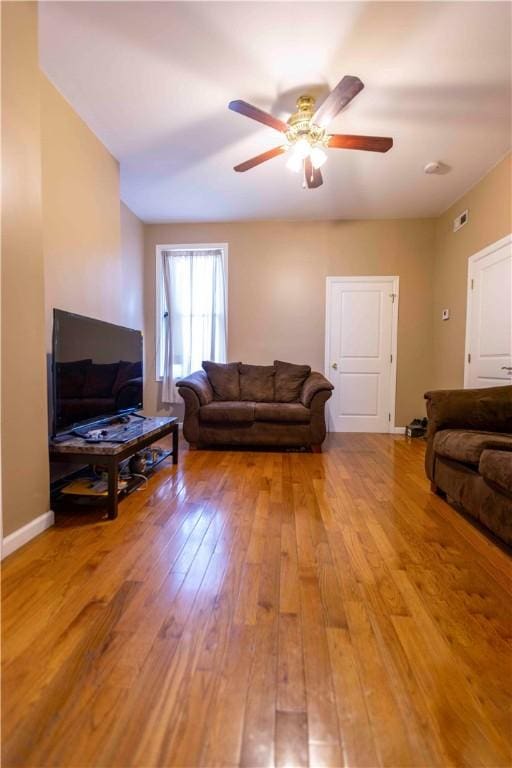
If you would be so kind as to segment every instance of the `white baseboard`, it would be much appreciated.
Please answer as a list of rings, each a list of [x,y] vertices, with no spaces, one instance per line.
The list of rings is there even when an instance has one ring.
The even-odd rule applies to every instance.
[[[405,434],[405,427],[393,427],[392,432],[394,434]]]
[[[2,542],[2,560],[32,539],[54,524],[55,517],[54,512],[50,510],[31,521],[27,524],[5,537]]]

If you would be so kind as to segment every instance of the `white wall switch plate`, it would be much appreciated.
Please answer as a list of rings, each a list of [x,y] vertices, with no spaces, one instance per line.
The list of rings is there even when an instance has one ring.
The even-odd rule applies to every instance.
[[[442,320],[448,320],[450,316],[449,309],[443,309],[442,312]]]

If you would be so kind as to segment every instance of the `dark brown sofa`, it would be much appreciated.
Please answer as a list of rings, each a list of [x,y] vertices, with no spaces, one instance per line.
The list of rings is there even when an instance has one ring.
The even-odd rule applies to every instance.
[[[428,423],[426,461],[426,470],[434,492],[441,492],[488,528],[507,544],[512,545],[512,385],[485,389],[445,390],[426,392]]]
[[[320,373],[312,373],[310,367],[277,361],[271,366],[260,366],[235,363],[220,364],[206,361],[203,365],[204,370],[195,372],[177,383],[178,390],[185,402],[184,435],[191,448],[219,445],[251,446],[309,447],[314,451],[320,451],[326,432],[324,408],[333,388],[330,382]]]

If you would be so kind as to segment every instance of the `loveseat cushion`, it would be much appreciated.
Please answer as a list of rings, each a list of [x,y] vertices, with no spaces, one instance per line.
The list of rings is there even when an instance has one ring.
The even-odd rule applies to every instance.
[[[215,401],[200,407],[199,412],[200,421],[207,423],[222,423],[226,424],[243,423],[253,423],[255,416],[255,402],[250,402]]]
[[[489,432],[483,432],[453,429],[454,430],[441,430],[435,434],[433,446],[436,453],[447,458],[467,464],[478,465],[482,452],[486,449],[501,448],[512,450],[512,435]]]
[[[306,365],[298,365],[276,360],[274,361],[275,373],[275,392],[274,397],[275,401],[284,403],[295,402],[299,400],[302,387],[304,382],[311,372],[310,366]]]
[[[485,480],[498,486],[505,491],[512,495],[512,451],[486,449],[482,453],[479,465],[479,471]]]
[[[240,384],[239,369],[240,363],[236,362],[230,363],[217,363],[210,361],[203,361],[202,366],[206,373],[212,387],[214,400],[231,401],[236,401],[240,400]]]
[[[260,366],[256,365],[240,364],[239,368],[240,374],[241,401],[273,402],[274,398],[274,382],[275,370],[274,366]]]
[[[265,422],[275,422],[303,424],[309,423],[311,418],[311,410],[298,403],[274,403],[255,403],[255,417],[256,421]]]

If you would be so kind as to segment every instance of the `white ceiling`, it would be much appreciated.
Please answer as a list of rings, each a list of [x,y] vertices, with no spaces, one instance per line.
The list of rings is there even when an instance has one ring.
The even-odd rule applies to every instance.
[[[121,164],[122,199],[144,221],[196,221],[254,219],[300,219],[412,217],[437,215],[489,170],[511,147],[511,5],[507,2],[44,2],[40,4],[40,50],[42,69]],[[325,95],[346,74],[359,75],[366,87],[329,127],[331,132],[393,136],[396,145],[386,154],[331,149],[323,170],[324,186],[303,191],[300,176],[286,169],[283,155],[245,173],[234,173],[232,166],[281,142],[281,134],[228,110],[228,102],[239,97],[286,119],[293,110],[296,96],[305,90]],[[436,159],[451,166],[449,174],[425,176],[422,166]]]

